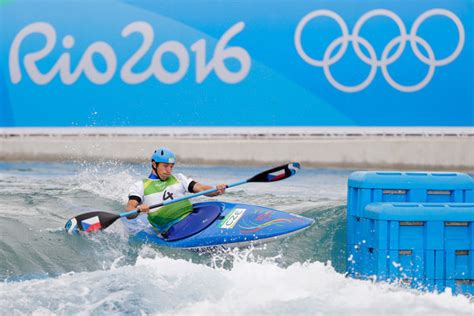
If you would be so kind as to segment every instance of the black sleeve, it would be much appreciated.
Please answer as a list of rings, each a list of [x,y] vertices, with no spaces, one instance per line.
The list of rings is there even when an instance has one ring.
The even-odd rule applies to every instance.
[[[191,181],[188,187],[188,192],[193,193],[194,193],[194,187],[197,182],[195,181]]]
[[[137,196],[129,196],[129,200],[133,200],[138,202],[140,205],[141,201],[141,198]]]

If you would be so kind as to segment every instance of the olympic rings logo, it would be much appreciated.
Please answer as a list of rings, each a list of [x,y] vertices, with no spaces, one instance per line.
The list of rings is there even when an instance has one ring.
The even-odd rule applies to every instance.
[[[422,89],[432,80],[436,66],[444,66],[455,60],[463,49],[465,38],[465,32],[461,20],[451,11],[437,8],[426,11],[415,20],[408,35],[405,26],[400,17],[390,10],[382,9],[371,10],[360,17],[356,23],[351,34],[349,34],[348,28],[341,16],[331,10],[315,10],[303,17],[295,29],[294,41],[297,52],[304,61],[311,65],[323,68],[327,80],[336,88],[345,92],[359,92],[369,86],[375,77],[379,66],[385,79],[393,88],[403,92],[414,92]],[[459,36],[457,45],[451,55],[437,61],[433,49],[424,39],[417,35],[417,31],[423,22],[433,16],[445,16],[453,22],[457,28]],[[343,34],[328,45],[321,60],[314,59],[307,54],[303,48],[301,41],[302,33],[308,22],[319,17],[328,17],[337,22]],[[395,81],[389,73],[388,66],[395,62],[404,52],[407,42],[410,42],[411,48],[418,59],[429,67],[426,76],[418,83],[414,85],[403,85]],[[330,66],[338,62],[346,52],[350,41],[358,58],[371,67],[368,77],[362,83],[352,86],[343,85],[336,80],[330,70]],[[400,34],[389,42],[384,48],[380,60],[371,44],[359,34],[365,22],[376,16],[384,16],[393,20],[398,27]],[[426,52],[427,57],[419,50],[418,45],[422,46]],[[399,46],[391,56],[388,55],[397,44]],[[333,57],[333,52],[338,46],[342,47]],[[361,45],[365,48],[369,55],[364,54],[361,49]]]

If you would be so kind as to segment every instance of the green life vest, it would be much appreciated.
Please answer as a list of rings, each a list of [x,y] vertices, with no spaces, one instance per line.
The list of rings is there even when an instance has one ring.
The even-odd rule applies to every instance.
[[[193,209],[191,202],[188,200],[178,202],[174,203],[162,207],[156,211],[148,213],[148,220],[153,227],[160,233],[164,233],[168,231],[172,226],[183,219],[191,213]]]

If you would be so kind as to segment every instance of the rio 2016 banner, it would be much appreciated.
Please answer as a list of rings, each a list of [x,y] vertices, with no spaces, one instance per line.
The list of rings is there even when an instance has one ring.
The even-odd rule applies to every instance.
[[[336,0],[327,1],[249,0],[166,1],[122,0],[87,1],[75,0],[0,0],[0,127],[71,126],[474,126],[473,51],[473,4],[472,0],[400,1],[358,1]]]

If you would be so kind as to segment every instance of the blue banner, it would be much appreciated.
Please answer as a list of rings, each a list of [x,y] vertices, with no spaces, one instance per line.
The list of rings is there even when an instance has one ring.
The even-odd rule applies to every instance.
[[[258,1],[184,0],[175,1],[111,0],[94,1],[64,0],[0,0],[0,126],[282,126],[474,126],[473,53],[473,4],[472,0],[442,1],[346,1],[262,0]]]

